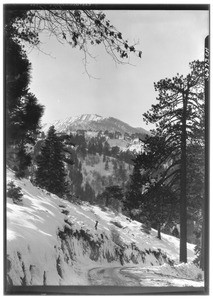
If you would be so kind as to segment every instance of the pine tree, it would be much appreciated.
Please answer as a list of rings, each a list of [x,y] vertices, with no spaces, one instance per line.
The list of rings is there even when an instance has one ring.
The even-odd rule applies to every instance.
[[[42,188],[44,188],[48,191],[57,195],[61,197],[66,193],[66,174],[64,164],[64,160],[63,145],[56,133],[53,125],[49,129],[44,145],[41,149],[41,153],[37,160],[38,164],[38,168],[36,172],[36,184]]]
[[[187,144],[193,142],[198,139],[197,132],[202,132],[204,108],[204,62],[195,61],[190,64],[191,72],[185,77],[179,74],[171,79],[166,78],[155,84],[155,90],[159,92],[158,104],[152,106],[152,109],[143,115],[147,123],[155,123],[157,128],[153,135],[157,138],[162,138],[166,150],[164,154],[161,148],[159,159],[154,158],[156,165],[156,169],[168,163],[168,158],[172,157],[170,166],[168,165],[160,179],[161,183],[173,178],[178,172],[180,175],[179,181],[180,217],[180,262],[187,262],[187,251],[186,247],[187,237]]]
[[[23,195],[21,187],[15,186],[14,182],[12,181],[7,184],[7,196],[12,199],[14,204],[19,204],[23,201],[22,200]]]
[[[83,194],[82,200],[89,202],[90,204],[94,203],[95,197],[95,193],[91,186],[87,181],[86,183]]]
[[[168,186],[160,185],[153,183],[151,187],[144,193],[141,198],[140,209],[140,218],[151,224],[151,226],[157,229],[157,237],[161,240],[161,231],[162,225],[166,224],[170,224],[174,221],[177,221],[178,217],[178,209],[179,203],[178,198],[175,192]]]
[[[100,196],[101,197],[105,200],[105,206],[107,207],[111,207],[117,210],[118,210],[119,206],[121,206],[121,205],[123,198],[123,191],[121,187],[116,185],[114,185],[106,187],[104,191]]]
[[[27,153],[27,151],[26,147],[22,142],[19,146],[19,149],[18,149],[15,161],[16,165],[14,168],[16,177],[21,178],[23,178],[26,174],[26,170],[31,164],[32,157],[31,157],[30,153]]]
[[[27,153],[25,148],[27,143],[34,144],[39,128],[39,121],[43,113],[43,107],[38,103],[36,98],[33,94],[29,93],[28,88],[30,80],[30,75],[31,65],[24,50],[22,45],[17,37],[30,41],[33,35],[22,35],[20,28],[16,28],[13,26],[17,19],[21,19],[26,17],[26,12],[13,10],[7,12],[5,15],[5,58],[6,62],[5,66],[6,100],[6,146],[7,162],[10,167],[15,170],[17,176],[22,177],[25,175],[25,170],[29,165],[31,161],[30,157]]]
[[[126,206],[129,211],[131,218],[135,219],[141,222],[145,225],[152,226],[158,230],[158,236],[160,239],[161,226],[165,223],[170,224],[173,217],[175,221],[178,221],[177,211],[179,203],[178,198],[178,194],[173,183],[171,187],[172,183],[179,180],[179,172],[177,172],[176,165],[172,165],[172,156],[170,156],[170,149],[166,146],[164,138],[157,136],[149,136],[145,141],[145,151],[137,156],[134,162],[134,169],[131,178],[130,186],[127,188],[126,199]],[[165,165],[159,165],[159,161],[163,156]],[[169,173],[165,173],[167,169]]]
[[[136,159],[134,162],[134,167],[132,175],[130,177],[130,184],[127,190],[124,200],[124,208],[129,214],[131,218],[134,218],[134,214],[133,214],[132,210],[135,209],[139,208],[141,202],[142,192],[142,172],[141,167]]]

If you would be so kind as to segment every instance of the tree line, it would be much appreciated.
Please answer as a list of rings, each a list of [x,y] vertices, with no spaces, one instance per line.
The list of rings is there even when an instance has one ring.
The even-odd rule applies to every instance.
[[[72,134],[72,140],[74,145],[75,143],[76,147],[76,152],[83,157],[84,157],[88,154],[97,154],[106,156],[113,157],[121,161],[123,161],[129,164],[133,164],[134,154],[130,151],[129,150],[125,151],[121,151],[119,147],[117,146],[113,146],[111,147],[107,140],[107,136],[106,135],[99,132],[96,137],[92,137],[88,139],[86,138],[84,133],[80,133]]]

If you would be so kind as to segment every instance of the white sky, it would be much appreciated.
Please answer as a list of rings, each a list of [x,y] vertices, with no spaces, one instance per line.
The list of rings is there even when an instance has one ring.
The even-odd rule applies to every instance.
[[[100,79],[91,79],[85,72],[82,52],[67,45],[61,45],[56,40],[47,38],[43,36],[41,50],[51,55],[46,55],[35,49],[29,53],[29,59],[32,64],[32,71],[31,90],[36,96],[41,104],[45,105],[45,111],[42,121],[43,123],[50,122],[72,116],[88,113],[115,117],[134,126],[147,128],[143,121],[142,114],[148,110],[155,101],[156,95],[153,83],[161,79],[174,76],[178,73],[187,74],[189,70],[189,62],[198,59],[203,60],[204,54],[204,39],[208,35],[209,27],[208,11],[154,11],[144,11],[140,10],[134,11],[115,11],[105,11],[106,16],[117,29],[122,32],[124,38],[128,39],[130,43],[139,42],[137,48],[143,51],[142,59],[131,55],[131,63],[135,65],[116,65],[112,59],[101,46],[94,46],[92,52],[96,57],[96,61],[91,59],[87,69],[91,75]]]

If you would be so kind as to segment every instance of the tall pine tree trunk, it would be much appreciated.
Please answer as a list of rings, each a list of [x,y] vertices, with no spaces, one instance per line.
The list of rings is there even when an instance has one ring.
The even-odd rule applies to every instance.
[[[187,99],[188,95],[187,93],[183,93],[183,105],[182,122],[182,126],[181,147],[181,170],[180,187],[181,191],[180,192],[180,262],[187,262],[187,205],[186,186],[186,174],[187,176],[186,169],[186,141],[187,137],[186,126],[186,121]]]

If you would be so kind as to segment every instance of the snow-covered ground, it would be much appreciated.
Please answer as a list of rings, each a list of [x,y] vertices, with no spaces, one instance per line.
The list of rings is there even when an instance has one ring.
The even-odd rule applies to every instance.
[[[8,182],[12,181],[22,189],[23,199],[22,204],[18,205],[13,203],[12,199],[7,198],[7,253],[8,283],[15,285],[89,285],[88,273],[92,268],[131,267],[134,272],[140,272],[144,269],[156,267],[155,272],[163,273],[171,276],[178,273],[181,278],[194,280],[195,284],[203,285],[203,273],[195,265],[191,263],[194,258],[194,245],[188,243],[187,248],[189,263],[178,265],[179,247],[179,239],[162,233],[162,241],[156,238],[157,233],[153,228],[149,235],[141,229],[141,223],[128,219],[123,215],[107,210],[103,211],[99,207],[90,205],[85,203],[81,205],[71,203],[34,186],[27,179],[19,180],[15,178],[12,171],[7,170],[7,178]],[[97,230],[95,226],[96,220],[98,221]]]
[[[110,147],[114,147],[116,146],[120,148],[120,151],[131,151],[133,153],[137,153],[135,154],[141,153],[144,149],[144,143],[139,140],[139,138],[132,139],[134,140],[129,141],[122,139],[108,139],[107,142],[109,143]]]

